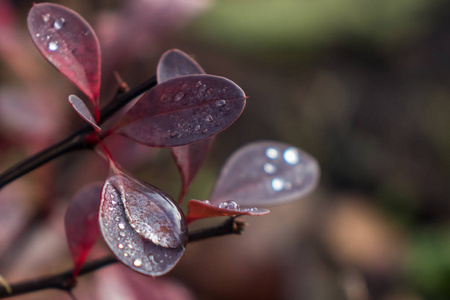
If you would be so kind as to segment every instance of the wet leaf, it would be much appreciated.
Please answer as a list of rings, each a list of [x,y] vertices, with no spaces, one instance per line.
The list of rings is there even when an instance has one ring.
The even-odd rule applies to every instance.
[[[270,211],[266,209],[253,207],[251,208],[241,208],[239,204],[232,200],[229,200],[219,204],[218,206],[213,205],[208,201],[190,200],[188,204],[188,214],[186,218],[188,223],[192,222],[199,219],[212,217],[225,216],[230,216],[247,215],[258,216],[268,214]]]
[[[187,226],[183,213],[170,197],[162,191],[144,182],[116,170],[106,181],[103,187],[99,218],[101,231],[106,242],[114,254],[119,260],[130,268],[145,275],[156,276],[162,275],[170,271],[176,264],[184,252],[187,241]]]
[[[181,204],[189,187],[205,160],[213,143],[214,137],[195,143],[177,147],[173,147],[171,150],[182,179],[182,187],[178,202]],[[157,69],[158,84],[178,76],[197,74],[205,74],[202,68],[191,58],[183,52],[177,49],[172,49],[163,54],[159,62]]]
[[[71,201],[67,209],[65,217],[65,230],[68,243],[74,265],[73,274],[76,277],[88,254],[100,234],[98,223],[98,212],[102,187],[102,183],[94,183],[85,187],[76,194]]]
[[[241,88],[231,81],[225,78],[211,75],[188,75],[172,79],[157,85],[140,98],[138,102],[127,113],[115,128],[116,132],[131,138],[140,143],[155,147],[171,147],[180,146],[200,141],[215,135],[229,126],[239,117],[245,106],[245,95]]]
[[[222,170],[210,199],[211,203],[217,205],[222,202],[232,199],[242,207],[279,204],[295,200],[312,191],[317,185],[320,174],[319,166],[314,158],[302,150],[284,143],[268,141],[250,143],[236,151],[228,160]]]
[[[98,101],[100,85],[100,49],[98,40],[93,30],[87,22],[79,15],[75,12],[60,5],[47,3],[35,4],[29,12],[27,21],[28,29],[32,39],[36,46],[45,58],[80,89],[93,103],[95,110],[98,110]]]
[[[185,53],[177,49],[171,49],[163,54],[159,61],[157,68],[157,80],[159,84],[173,78],[185,75],[201,74],[205,74],[204,70],[202,69],[200,65],[191,58]]]
[[[85,104],[78,96],[74,95],[70,95],[68,99],[70,104],[71,104],[75,111],[87,122],[98,132],[100,132],[101,128],[97,125],[95,120],[93,116]]]

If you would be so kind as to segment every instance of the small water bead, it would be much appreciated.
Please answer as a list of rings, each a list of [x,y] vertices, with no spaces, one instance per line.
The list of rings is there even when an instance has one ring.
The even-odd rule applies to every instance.
[[[48,13],[43,15],[42,14],[42,18],[44,22],[48,22],[50,19],[50,14]]]
[[[267,148],[265,152],[266,156],[271,159],[275,159],[277,158],[279,154],[277,149],[273,148]]]
[[[212,116],[211,115],[207,115],[205,119],[206,122],[210,122],[214,120]]]
[[[156,262],[154,258],[154,255],[150,255],[149,258],[152,263],[156,264]]]
[[[297,164],[300,160],[300,156],[297,149],[293,147],[290,147],[286,149],[283,154],[283,157],[286,162],[287,163],[293,165]]]
[[[288,181],[287,180],[284,184],[284,189],[289,190],[292,188],[292,183]]]
[[[174,101],[178,101],[182,100],[185,95],[186,94],[182,92],[178,92],[180,93],[177,93],[174,99]]]
[[[129,255],[129,254],[125,252],[125,253],[122,254],[126,257],[130,256]]]
[[[52,41],[52,43],[51,41],[48,45],[48,49],[51,51],[56,51],[58,48],[58,46],[57,42]]]
[[[127,248],[133,249],[133,245],[131,244],[126,245],[129,247]]]
[[[203,201],[204,204],[209,204],[207,205],[211,204],[210,201],[206,200]]]
[[[120,243],[119,242],[118,247],[119,249],[123,249],[124,247],[124,245]]]
[[[218,205],[218,207],[222,209],[237,210],[240,208],[239,204],[232,200],[228,200],[228,201],[223,202]]]
[[[274,174],[276,171],[276,166],[270,163],[265,163],[263,166],[263,170],[268,174]]]
[[[178,134],[178,132],[177,131],[173,131],[170,133],[170,137],[172,138],[177,136]]]
[[[134,266],[138,267],[142,265],[142,260],[140,259],[135,259],[133,263]]]
[[[202,132],[204,134],[206,134],[208,131],[208,129],[203,129]]]
[[[250,208],[247,210],[250,212],[257,212],[258,210],[258,208],[254,207]]]
[[[125,230],[125,225],[123,223],[119,223],[118,226],[119,228],[123,230],[124,228]]]
[[[201,126],[200,125],[196,125],[194,129],[196,130],[194,131],[198,131],[199,130]]]
[[[53,24],[53,28],[57,30],[61,30],[63,27],[65,23],[65,19],[63,18],[58,18],[60,19],[56,19]]]
[[[206,91],[207,95],[211,95],[214,91],[214,90],[210,88]]]
[[[284,185],[284,180],[280,179],[282,178],[275,177],[277,178],[273,178],[271,182],[271,186],[274,191],[281,191],[283,189]]]
[[[217,100],[216,102],[215,100],[215,104],[217,107],[221,107],[225,105],[226,105],[226,100]]]
[[[121,237],[125,237],[126,236],[125,232],[121,232],[123,231],[119,232],[119,234]]]
[[[197,88],[201,86],[203,84],[201,83],[203,82],[199,81],[195,84],[195,88],[196,86]]]

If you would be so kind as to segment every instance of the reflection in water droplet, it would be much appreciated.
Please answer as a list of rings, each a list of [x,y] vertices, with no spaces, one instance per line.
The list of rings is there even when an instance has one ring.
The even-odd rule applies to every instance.
[[[48,49],[51,51],[56,51],[58,48],[58,46],[57,42],[52,41],[52,43],[51,41],[48,45]]]
[[[134,259],[133,265],[137,267],[141,266],[142,264],[142,260],[140,259],[136,259],[135,261]]]
[[[269,163],[265,163],[263,166],[264,171],[268,174],[274,174],[276,172],[276,168],[273,164]]]
[[[207,200],[204,200],[203,203],[205,204],[209,204],[211,203]]]
[[[48,13],[43,15],[42,14],[42,18],[44,22],[48,22],[50,19],[50,14]]]
[[[150,255],[149,258],[152,263],[156,264],[156,262],[153,255]]]
[[[275,191],[281,191],[283,189],[284,185],[284,181],[282,179],[275,177],[277,178],[273,178],[271,182],[272,189]]]
[[[65,21],[65,19],[64,18],[60,18],[56,20],[55,20],[53,24],[53,28],[57,30],[59,30],[63,28]]]
[[[226,100],[217,100],[216,102],[215,100],[215,104],[217,107],[221,107],[225,105],[226,105]]]
[[[118,226],[120,229],[125,229],[125,225],[123,223],[119,223]]]
[[[271,159],[275,159],[277,158],[279,154],[278,155],[278,150],[274,148],[267,148],[265,153],[267,157]]]
[[[287,163],[293,165],[297,164],[299,162],[300,158],[298,151],[295,147],[290,147],[286,149],[283,154],[283,157],[286,162]]]
[[[228,201],[223,202],[218,205],[218,207],[222,209],[237,210],[240,208],[239,204],[232,200],[228,200]]]
[[[123,231],[119,232],[119,234],[121,237],[125,237],[126,236],[125,232],[121,232]]]
[[[208,129],[203,129],[202,132],[204,134],[206,134],[208,131]]]
[[[205,119],[206,122],[210,122],[213,121],[213,117],[211,115],[207,115],[207,117]]]
[[[118,243],[118,248],[121,249],[125,248],[124,247],[124,245],[120,243],[119,245]]]
[[[182,100],[185,94],[182,92],[178,92],[180,93],[177,93],[174,99],[174,101],[178,101]]]

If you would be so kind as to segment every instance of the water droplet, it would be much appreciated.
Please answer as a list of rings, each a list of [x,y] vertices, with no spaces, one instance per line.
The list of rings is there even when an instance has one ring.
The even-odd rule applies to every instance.
[[[258,208],[254,207],[250,208],[247,210],[250,212],[257,212],[258,210]]]
[[[196,88],[200,87],[202,84],[201,80],[200,82],[199,80],[195,85]]]
[[[130,256],[129,255],[129,254],[125,252],[125,253],[122,254],[126,257]]]
[[[203,129],[202,132],[202,134],[206,134],[208,131],[208,129]]]
[[[277,158],[279,154],[277,149],[273,148],[267,148],[265,153],[267,157],[271,159],[275,159]]]
[[[38,33],[37,32],[36,37],[40,37],[40,33]]]
[[[177,131],[173,131],[170,133],[170,137],[172,138],[177,136],[178,134],[178,132]]]
[[[294,147],[290,147],[286,149],[283,154],[283,157],[286,162],[287,163],[293,165],[297,164],[300,160],[300,156],[297,149]]]
[[[50,19],[50,14],[48,13],[43,15],[42,14],[42,18],[44,22],[48,22]]]
[[[156,264],[156,262],[154,258],[154,255],[150,255],[149,258],[150,259],[152,263]]]
[[[174,99],[174,101],[178,101],[182,100],[185,95],[183,92],[178,92],[180,93],[177,93]]]
[[[135,259],[133,263],[134,266],[138,267],[142,265],[142,260],[140,259]]]
[[[272,189],[275,191],[281,191],[283,189],[284,185],[284,181],[282,179],[275,177],[277,178],[273,178],[271,182]]]
[[[196,125],[194,129],[196,130],[194,131],[198,131],[199,130],[201,126],[200,125]]]
[[[119,217],[115,217],[115,221],[120,221],[120,218]]]
[[[264,171],[268,174],[274,174],[276,171],[276,166],[272,165],[274,164],[269,163],[265,163],[263,166]]]
[[[119,228],[123,230],[124,228],[125,230],[125,225],[123,223],[119,223],[118,226]]]
[[[125,237],[126,236],[125,232],[121,231],[120,233],[119,231],[119,235],[122,237]]]
[[[226,105],[226,100],[217,100],[216,102],[215,100],[215,104],[217,107],[221,107],[225,105]]]
[[[51,41],[48,45],[48,49],[51,51],[56,51],[58,48],[58,46],[57,42],[52,41],[52,43]]]
[[[206,91],[207,95],[211,95],[214,91],[214,90],[210,88]]]
[[[65,21],[65,19],[64,18],[60,18],[56,20],[55,20],[53,24],[53,28],[57,30],[61,30],[63,28]]]
[[[206,122],[210,122],[214,120],[212,116],[211,115],[207,115],[205,119]]]
[[[129,247],[127,248],[133,249],[133,245],[131,244],[126,245]]]
[[[119,249],[123,249],[124,247],[124,245],[120,243],[119,242],[118,247]]]
[[[218,207],[222,209],[237,210],[240,208],[239,205],[239,204],[232,200],[228,200],[228,201],[223,202],[218,205]]]
[[[209,206],[210,202],[208,200],[204,200],[203,202],[204,204],[208,204]]]
[[[292,188],[292,183],[288,181],[287,180],[284,184],[284,189],[289,190]]]

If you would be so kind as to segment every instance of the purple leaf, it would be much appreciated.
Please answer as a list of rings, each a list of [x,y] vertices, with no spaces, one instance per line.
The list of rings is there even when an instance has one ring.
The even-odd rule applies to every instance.
[[[225,78],[211,75],[188,75],[169,80],[156,86],[146,93],[126,114],[115,128],[117,132],[147,146],[160,147],[172,147],[184,145],[200,141],[215,135],[229,126],[239,117],[245,106],[245,95],[241,88],[231,81]]]
[[[189,187],[205,160],[214,140],[214,136],[210,138],[193,144],[171,148],[172,154],[182,178],[182,187],[178,202],[181,204]],[[159,62],[157,69],[158,84],[178,76],[197,74],[205,74],[202,68],[195,61],[182,51],[176,49],[172,49],[163,54]]]
[[[99,218],[101,231],[106,242],[112,251],[119,260],[130,268],[145,275],[156,276],[162,275],[170,271],[176,264],[184,252],[187,241],[187,226],[183,213],[170,197],[162,191],[144,182],[116,170],[114,174],[107,179],[103,187]]]
[[[188,204],[188,214],[186,218],[188,223],[192,222],[199,219],[212,217],[225,216],[230,216],[247,215],[258,216],[268,214],[270,211],[266,209],[253,207],[251,208],[241,208],[239,204],[232,200],[229,200],[221,203],[217,206],[212,205],[209,201],[190,200]]]
[[[157,71],[157,80],[159,84],[173,78],[178,77],[185,75],[201,74],[205,74],[205,73],[201,66],[186,54],[178,49],[171,49],[163,54],[158,64]]]
[[[279,142],[265,141],[252,143],[241,148],[230,157],[223,168],[210,199],[211,203],[216,204],[232,199],[244,207],[249,207],[257,205],[270,205],[283,203],[297,199],[312,191],[316,187],[320,173],[319,167],[315,159],[305,152],[295,147]]]
[[[65,230],[70,252],[74,263],[73,276],[76,277],[89,252],[96,241],[99,235],[98,216],[98,212],[102,187],[102,183],[95,183],[85,187],[74,196],[67,209],[65,217]]]
[[[80,89],[92,102],[97,116],[99,91],[100,87],[100,49],[98,40],[94,32],[88,23],[79,15],[75,12],[60,5],[47,3],[43,3],[34,5],[29,12],[27,22],[29,31],[32,39],[36,46],[45,58]]]
[[[68,99],[70,103],[76,112],[87,122],[98,132],[100,132],[101,128],[97,125],[95,120],[93,116],[85,104],[78,96],[74,95],[70,95]]]

